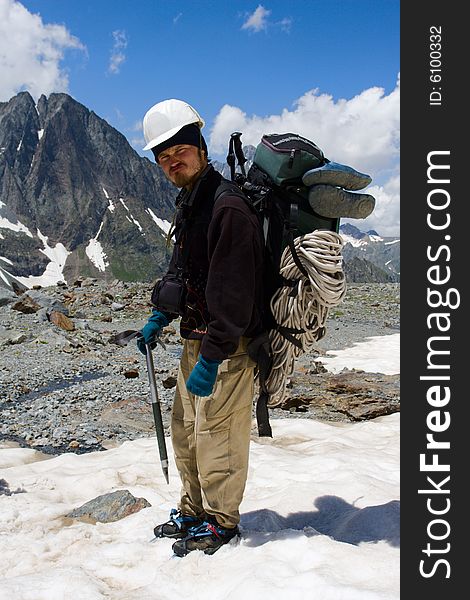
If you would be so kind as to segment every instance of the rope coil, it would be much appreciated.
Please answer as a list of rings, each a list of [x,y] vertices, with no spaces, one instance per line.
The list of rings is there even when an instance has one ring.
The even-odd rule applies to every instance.
[[[266,383],[266,388],[269,395],[268,406],[274,407],[282,403],[285,395],[288,379],[293,373],[295,360],[312,348],[313,344],[325,335],[325,325],[330,309],[341,302],[346,292],[346,283],[342,265],[342,255],[343,241],[339,234],[329,231],[317,230],[294,239],[295,250],[304,269],[308,273],[308,278],[301,272],[295,263],[289,247],[285,248],[281,258],[280,273],[286,280],[293,280],[297,282],[294,286],[283,286],[274,295],[271,301],[271,310],[280,330],[272,329],[269,334],[271,344],[273,363],[272,369]],[[302,330],[302,333],[290,333],[299,343],[297,347],[282,335],[282,327],[295,330]]]

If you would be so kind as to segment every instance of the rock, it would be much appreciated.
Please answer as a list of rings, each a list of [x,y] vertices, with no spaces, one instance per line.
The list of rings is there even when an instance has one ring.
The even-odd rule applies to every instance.
[[[171,375],[166,378],[167,379],[162,380],[162,386],[167,389],[170,389],[175,387],[177,382],[177,378],[175,376]]]
[[[36,313],[42,307],[36,302],[28,295],[24,294],[18,301],[13,304],[11,308],[14,310],[21,312],[25,314],[29,314]]]
[[[144,498],[136,498],[127,490],[118,490],[98,497],[69,512],[66,517],[72,518],[91,523],[101,522],[106,523],[113,522],[135,513],[152,505]]]
[[[129,378],[135,378],[139,377],[139,371],[136,369],[131,369],[124,372],[124,377]]]
[[[331,420],[340,420],[359,421],[370,419],[400,411],[400,375],[387,375],[346,369],[339,374],[323,373],[316,375],[308,374],[297,370],[291,381],[292,387],[288,392],[288,396],[281,405],[281,409],[297,412],[312,412],[319,417]]]
[[[0,287],[0,306],[5,306],[13,302],[17,299],[17,295],[14,292],[2,287]]]
[[[116,311],[120,311],[124,309],[128,305],[116,302],[112,302],[111,306],[111,310]]]
[[[132,397],[108,403],[104,408],[100,417],[100,423],[108,427],[113,426],[123,427],[127,431],[135,431],[141,436],[142,434],[155,436],[155,425],[152,416],[152,409],[150,403],[142,397]],[[167,419],[166,425],[170,422]]]
[[[94,286],[97,282],[97,278],[87,277],[83,279],[81,283],[81,287],[85,287]]]
[[[52,310],[48,315],[50,322],[54,324],[62,329],[66,331],[75,331],[75,326],[71,319],[62,313],[55,310]]]
[[[72,292],[68,292],[68,291],[63,293],[64,302],[67,304],[73,303],[76,300],[77,296]]]
[[[9,489],[9,485],[5,479],[0,479],[0,496],[3,495],[10,496],[14,494],[23,493],[26,491],[23,489],[17,488],[16,490],[12,491]]]
[[[35,289],[31,289],[25,294],[20,297],[20,302],[24,298],[28,298],[31,300],[42,309],[45,308],[49,313],[52,309],[58,311],[68,315],[68,309],[64,305],[64,304],[57,299],[49,296],[45,291]]]
[[[18,331],[12,330],[5,330],[4,328],[0,328],[0,347],[10,345],[19,344],[24,342],[30,339],[30,336],[24,333]]]

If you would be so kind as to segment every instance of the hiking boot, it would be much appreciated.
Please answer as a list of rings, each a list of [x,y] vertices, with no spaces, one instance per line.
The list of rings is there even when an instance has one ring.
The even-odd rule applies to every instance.
[[[176,556],[180,557],[184,557],[190,552],[196,550],[202,550],[205,554],[212,555],[222,546],[234,539],[235,541],[240,534],[238,527],[230,528],[222,528],[213,517],[209,520],[205,521],[198,527],[192,528],[186,537],[174,543],[172,547]]]
[[[154,528],[154,534],[156,538],[162,537],[175,539],[179,538],[183,538],[187,536],[191,528],[200,526],[203,522],[203,519],[194,516],[182,514],[179,510],[173,508],[170,512],[170,519],[165,523],[158,525]]]
[[[319,184],[311,187],[309,193],[309,201],[310,205],[315,212],[322,216],[332,218],[342,217],[364,219],[371,214],[375,206],[375,198],[368,194],[355,193],[330,185]]]

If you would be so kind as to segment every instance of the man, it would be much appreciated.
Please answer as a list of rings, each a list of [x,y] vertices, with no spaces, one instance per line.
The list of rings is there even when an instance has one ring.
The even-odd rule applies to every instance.
[[[247,343],[261,331],[260,307],[262,303],[263,239],[257,216],[234,184],[228,184],[209,162],[206,143],[201,132],[204,122],[194,108],[181,100],[169,99],[155,105],[145,114],[143,126],[146,143],[144,150],[151,149],[166,178],[181,190],[176,200],[175,243],[168,274],[158,282],[152,295],[153,311],[138,341],[139,349],[145,354],[145,343],[153,344],[161,329],[177,316],[181,315],[180,332],[184,342],[172,412],[171,433],[176,462],[182,484],[181,496],[178,508],[171,511],[169,521],[155,527],[155,536],[177,539],[172,548],[179,557],[198,549],[210,555],[239,534],[239,508],[246,484],[254,386],[254,363],[247,354]]]

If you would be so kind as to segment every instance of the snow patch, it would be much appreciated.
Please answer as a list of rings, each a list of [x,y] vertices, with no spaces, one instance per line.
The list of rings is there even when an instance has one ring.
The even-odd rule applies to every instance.
[[[137,226],[140,232],[143,233],[143,230],[139,222],[135,219],[127,206],[124,201],[123,198],[119,198],[120,201],[125,208],[129,213],[130,217],[126,216],[127,220]]]
[[[159,469],[155,440],[149,437],[128,441],[110,450],[77,455],[68,453],[33,462],[30,448],[0,449],[0,464],[11,489],[21,488],[27,491],[3,498],[2,519],[5,540],[0,567],[2,597],[16,600],[74,598],[96,600],[105,598],[173,600],[179,598],[232,600],[242,598],[349,600],[393,600],[400,597],[399,499],[400,485],[399,454],[400,426],[399,413],[359,423],[324,423],[306,419],[272,419],[273,437],[251,439],[248,483],[241,508],[241,542],[220,549],[213,558],[196,551],[183,559],[172,559],[171,539],[149,544],[154,524],[165,521],[180,491],[171,439],[167,439],[171,483],[167,486]],[[152,506],[115,522],[93,525],[77,521],[69,526],[63,524],[63,514],[99,495],[127,487],[135,496],[146,498]]]
[[[107,208],[111,211],[109,212],[114,212],[115,208],[115,206],[109,195],[107,191],[103,186],[102,189],[106,198],[107,198],[109,203]]]
[[[385,242],[384,245],[392,245],[398,243],[400,243],[400,239],[396,239],[398,240],[394,240],[389,242]]]
[[[138,228],[141,233],[143,233],[143,230],[139,222],[131,215],[132,220],[133,222]]]
[[[109,261],[107,261],[107,257],[101,244],[98,240],[98,237],[101,232],[103,226],[103,222],[101,222],[100,226],[95,238],[91,239],[87,245],[85,249],[86,254],[90,260],[98,270],[104,272],[107,266],[109,266]]]
[[[13,262],[6,258],[7,257],[0,256],[0,260],[4,261],[10,265],[13,265]]]
[[[343,239],[344,243],[345,244],[349,243],[354,247],[360,247],[366,245],[367,245],[367,241],[366,241],[362,239],[359,240],[351,236],[343,234],[340,234]]]
[[[42,137],[44,132],[44,129],[40,129],[42,130],[38,130],[38,138],[40,141]]]
[[[147,208],[146,211],[151,217],[157,225],[164,233],[166,235],[167,235],[171,227],[171,223],[156,216],[154,212],[149,208]]]
[[[7,278],[3,273],[1,267],[0,270],[0,278],[6,283],[9,288],[10,284]],[[10,274],[7,271],[5,272],[8,274]]]
[[[44,236],[37,228],[37,235],[42,242],[44,246],[40,251],[48,257],[50,261],[42,275],[38,276],[20,277],[15,278],[28,287],[36,285],[40,285],[44,287],[55,285],[60,281],[65,281],[63,271],[68,255],[72,253],[68,251],[62,243],[57,243],[54,248],[48,245],[48,236]]]
[[[326,356],[322,356],[320,360],[328,370],[333,373],[339,373],[343,368],[349,368],[361,369],[367,372],[378,372],[390,375],[400,373],[400,333],[390,335],[369,337],[362,342],[354,344],[354,346],[343,350],[328,350]]]
[[[34,237],[28,228],[19,221],[15,224],[10,222],[9,220],[4,217],[0,216],[0,228],[7,229],[18,232],[22,232],[32,238]],[[0,209],[5,204],[0,202]]]

